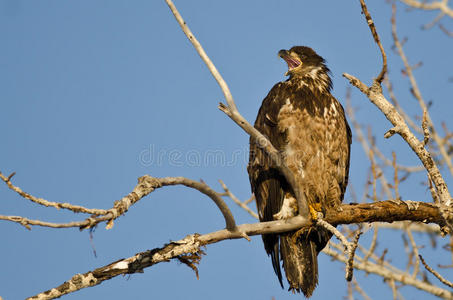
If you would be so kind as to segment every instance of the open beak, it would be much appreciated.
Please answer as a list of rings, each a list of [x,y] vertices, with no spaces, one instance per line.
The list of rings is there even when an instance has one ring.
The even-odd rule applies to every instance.
[[[288,66],[288,70],[285,74],[285,76],[289,75],[289,73],[291,70],[296,68],[301,65],[302,62],[296,58],[290,55],[289,51],[283,49],[278,52],[278,56],[282,58],[286,62]]]
[[[278,54],[279,57],[283,58],[287,56],[289,56],[289,52],[287,50],[283,49],[279,51]]]

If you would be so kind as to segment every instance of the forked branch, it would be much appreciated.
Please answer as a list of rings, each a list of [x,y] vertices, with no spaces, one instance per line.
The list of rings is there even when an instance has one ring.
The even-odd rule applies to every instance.
[[[94,227],[101,222],[107,222],[107,229],[110,229],[113,225],[114,220],[126,212],[132,205],[158,188],[165,186],[180,185],[195,189],[211,198],[220,210],[225,220],[227,230],[235,230],[236,226],[234,218],[230,210],[223,200],[221,194],[216,192],[203,182],[196,181],[182,177],[173,177],[157,178],[146,175],[138,178],[138,182],[133,191],[121,199],[115,202],[113,207],[108,210],[90,209],[66,203],[51,202],[44,199],[38,198],[24,192],[18,187],[12,184],[9,178],[0,173],[0,178],[13,190],[23,197],[41,205],[69,209],[75,212],[91,213],[93,215],[82,221],[71,222],[67,223],[57,223],[45,222],[38,220],[33,220],[18,216],[4,216],[0,215],[0,220],[5,220],[18,223],[30,230],[30,225],[60,228],[79,227],[81,230]]]
[[[416,136],[412,133],[404,119],[398,112],[394,106],[386,99],[382,92],[381,82],[379,80],[381,73],[374,81],[370,88],[357,78],[344,72],[343,76],[349,80],[352,85],[356,87],[369,98],[369,100],[379,108],[388,120],[395,126],[387,132],[385,136],[389,137],[396,133],[400,135],[407,143],[416,154],[422,162],[435,186],[441,202],[440,209],[444,218],[449,226],[450,231],[453,230],[453,226],[452,199],[447,186],[436,164],[431,155],[425,148],[423,141],[418,140]],[[384,56],[384,50],[379,39],[375,40]],[[366,18],[372,32],[375,24],[369,22],[367,16]],[[364,1],[360,0],[362,7],[366,7]],[[385,69],[383,65],[383,71]]]
[[[228,239],[236,239],[243,238],[244,234],[248,236],[285,232],[313,226],[312,221],[299,216],[284,220],[238,225],[236,231],[231,231],[226,229],[202,235],[194,234],[188,236],[181,240],[167,244],[162,247],[138,253],[126,259],[122,259],[83,274],[77,274],[60,286],[41,293],[28,299],[53,299],[72,292],[85,288],[98,285],[104,281],[120,275],[140,273],[145,269],[161,262],[166,262],[185,254],[199,254],[203,246]],[[442,222],[443,220],[435,206],[419,201],[417,207],[410,209],[406,204],[397,204],[391,201],[384,201],[368,204],[350,205],[346,204],[342,205],[340,210],[328,212],[324,221],[334,225],[374,221],[394,222],[396,214],[400,214],[413,221]],[[369,264],[358,268],[374,273],[383,271],[368,268],[373,265]],[[349,254],[350,262],[346,259],[345,263],[352,264],[353,256]],[[348,253],[353,254],[356,249],[350,248]],[[443,290],[439,289],[443,293],[450,293]],[[376,211],[375,215],[371,212]]]

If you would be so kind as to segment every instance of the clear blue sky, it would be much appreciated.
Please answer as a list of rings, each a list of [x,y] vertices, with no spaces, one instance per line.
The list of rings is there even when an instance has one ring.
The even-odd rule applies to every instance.
[[[181,176],[204,180],[220,192],[218,179],[222,179],[240,199],[251,196],[246,170],[248,137],[216,107],[223,98],[221,91],[180,29],[163,0],[138,1],[50,1],[0,0],[0,118],[2,126],[0,137],[0,170],[5,174],[16,172],[13,182],[29,193],[53,201],[68,202],[94,208],[110,208],[113,202],[131,192],[139,176]],[[346,71],[369,83],[380,69],[381,59],[360,11],[359,1],[181,1],[175,4],[228,83],[241,113],[252,123],[263,98],[274,84],[284,79],[286,64],[277,57],[277,50],[295,45],[309,45],[326,59],[333,73],[334,95],[343,102],[348,84],[341,74]],[[93,242],[98,255],[94,257],[88,232],[75,229],[58,230],[35,227],[31,232],[16,224],[1,221],[0,295],[6,300],[20,299],[57,286],[77,273],[83,273],[111,262],[183,237],[193,232],[206,233],[223,228],[223,219],[213,203],[202,194],[180,187],[168,187],[155,192],[138,203],[108,231],[102,225],[95,231]],[[270,299],[302,299],[280,288],[258,236],[250,241],[227,241],[209,246],[199,268],[199,281],[190,269],[175,262],[163,263],[128,277],[119,277],[97,286],[71,294],[63,299]],[[398,29],[401,37],[408,36],[406,51],[413,65],[422,59],[424,65],[415,71],[425,98],[435,102],[431,112],[434,119],[447,121],[451,128],[452,95],[453,41],[436,28],[425,32],[419,28],[434,18],[435,13],[408,11],[398,4]],[[410,95],[407,78],[400,75],[401,63],[391,50],[390,19],[391,7],[384,0],[367,2],[388,53],[390,74],[400,101],[412,116],[420,111]],[[391,126],[364,97],[354,90],[352,100],[354,106],[359,108],[357,117],[361,123],[373,125],[377,143],[388,154],[395,150],[401,162],[412,165],[418,161],[397,136],[385,141],[382,134]],[[0,213],[56,222],[81,220],[84,216],[31,204],[0,184]],[[341,299],[346,293],[343,265],[320,254],[320,283],[312,299]],[[354,140],[351,170],[351,181],[357,194],[361,196],[369,165],[358,142]],[[374,299],[390,299],[391,291],[378,277],[356,272],[359,282]],[[429,193],[419,183],[426,178],[421,175],[400,188],[404,199],[429,200]],[[401,243],[400,235],[384,233],[377,251]],[[238,224],[256,221],[229,201]],[[389,254],[400,267],[405,268],[404,250],[393,247]],[[430,299],[426,293],[403,287],[407,299]],[[437,250],[436,263],[451,264],[451,258],[442,250]],[[429,248],[429,240],[417,235],[419,244]],[[453,30],[453,22],[445,19],[444,24]],[[369,244],[369,235],[362,238],[365,245]],[[214,153],[220,161],[209,160]],[[352,201],[348,192],[345,202]]]

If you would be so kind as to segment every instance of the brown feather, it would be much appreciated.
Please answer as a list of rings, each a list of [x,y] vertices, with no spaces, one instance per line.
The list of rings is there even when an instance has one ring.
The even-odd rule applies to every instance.
[[[318,64],[306,70],[294,71],[289,80],[276,84],[263,101],[254,125],[283,155],[286,164],[295,175],[297,183],[304,193],[309,205],[320,207],[323,213],[328,209],[336,209],[343,199],[348,180],[350,154],[351,132],[346,120],[342,106],[330,93],[330,79],[323,59],[318,56],[311,60]],[[262,235],[265,250],[271,257],[274,269],[282,286],[282,276],[280,267],[281,258],[290,289],[298,292],[302,291],[306,297],[310,297],[317,284],[318,279],[317,254],[324,248],[331,236],[325,229],[316,227],[307,232],[299,233],[292,232],[279,235],[275,234]],[[290,187],[266,153],[261,150],[260,144],[250,140],[250,159],[248,169],[252,190],[255,195],[260,221],[270,221],[281,216],[286,217],[281,212],[284,203],[294,196]],[[296,215],[298,211],[294,210],[287,216]],[[314,69],[319,73],[309,72]]]

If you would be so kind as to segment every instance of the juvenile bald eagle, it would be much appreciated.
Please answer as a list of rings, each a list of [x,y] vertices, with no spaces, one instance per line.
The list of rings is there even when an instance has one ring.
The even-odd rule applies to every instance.
[[[325,213],[327,209],[335,209],[341,204],[347,186],[350,156],[351,133],[341,105],[330,93],[332,85],[328,69],[323,58],[310,48],[303,46],[295,46],[289,50],[280,50],[278,54],[288,65],[288,80],[276,84],[263,101],[255,123],[255,128],[268,138],[273,145],[283,156],[285,163],[294,174],[297,184],[301,188],[310,208]],[[268,234],[262,236],[266,253],[271,256],[273,268],[283,288],[280,260],[282,260],[290,290],[304,293],[307,298],[311,296],[318,282],[317,254],[324,248],[332,235],[322,227],[316,227],[304,232],[292,232],[281,234]],[[250,158],[248,170],[252,191],[255,195],[260,221],[268,221],[288,218],[298,214],[295,196],[290,186],[271,160],[255,141],[250,140]]]

